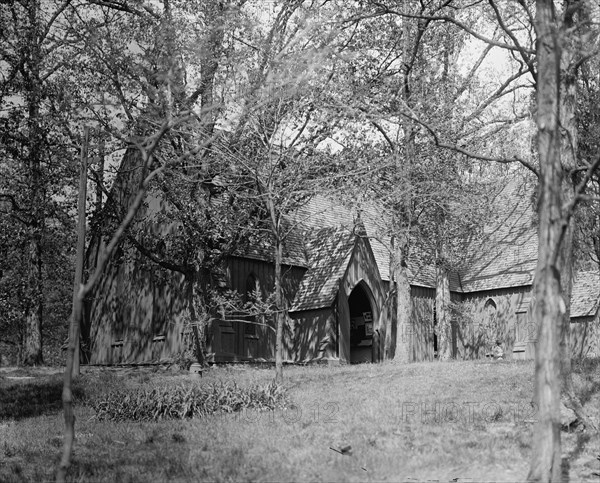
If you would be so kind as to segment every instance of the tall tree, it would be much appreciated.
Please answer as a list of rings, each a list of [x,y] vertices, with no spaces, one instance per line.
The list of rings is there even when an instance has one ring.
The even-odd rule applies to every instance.
[[[445,10],[434,12],[427,8],[418,12],[408,13],[391,2],[374,2],[380,12],[424,22],[445,23],[455,26],[486,46],[480,58],[472,66],[476,70],[492,50],[507,52],[506,63],[513,68],[499,85],[491,90],[485,89],[473,98],[478,99],[471,113],[463,112],[458,132],[454,129],[446,130],[442,124],[428,122],[427,117],[415,111],[402,113],[426,129],[433,138],[436,145],[464,154],[474,159],[504,163],[519,162],[539,176],[538,164],[520,153],[508,153],[495,142],[493,150],[482,149],[481,141],[471,145],[471,149],[464,145],[464,139],[469,139],[468,131],[478,130],[484,133],[482,140],[497,138],[502,132],[499,126],[506,130],[512,124],[528,117],[527,96],[516,97],[519,102],[501,103],[507,94],[514,95],[536,86],[538,76],[536,71],[537,53],[532,44],[537,34],[534,30],[535,5],[533,1],[507,2],[500,0],[491,0],[486,3],[466,3],[456,0],[432,3]],[[597,9],[592,1],[567,1],[561,6],[553,6],[552,11],[558,9],[559,22],[554,26],[560,33],[561,72],[559,105],[561,143],[562,197],[566,207],[562,215],[567,222],[561,237],[560,261],[565,264],[561,274],[561,282],[565,295],[565,310],[560,327],[561,384],[564,403],[576,411],[580,419],[592,424],[574,393],[571,375],[569,341],[573,254],[576,219],[570,216],[581,197],[576,197],[574,193],[580,188],[581,173],[588,169],[590,162],[578,155],[577,106],[578,91],[581,87],[580,70],[598,56]],[[531,77],[531,83],[524,82],[527,74]],[[453,8],[455,13],[450,15],[448,8]],[[498,119],[499,112],[507,118]],[[506,107],[512,109],[514,113],[506,112]],[[480,123],[487,118],[489,125]]]
[[[273,311],[275,322],[275,342],[276,382],[283,381],[284,330],[289,318],[288,313],[285,275],[282,270],[284,250],[291,234],[298,229],[291,216],[314,195],[334,189],[328,175],[340,174],[340,165],[318,146],[332,131],[332,126],[326,126],[327,116],[317,107],[326,103],[330,94],[330,82],[335,68],[334,55],[322,45],[334,38],[337,33],[326,26],[315,7],[303,7],[302,2],[288,2],[276,13],[258,55],[258,66],[250,83],[250,95],[246,100],[230,149],[239,170],[234,175],[235,184],[243,188],[237,191],[236,198],[251,209],[254,230],[270,241],[274,266]]]
[[[78,38],[89,46],[87,61],[100,61],[102,87],[108,91],[103,100],[113,105],[112,125],[105,124],[110,133],[123,142],[127,150],[124,161],[130,171],[117,179],[115,191],[124,216],[116,221],[87,281],[81,286],[74,300],[74,314],[81,313],[83,301],[97,286],[117,249],[128,235],[145,200],[147,193],[161,177],[173,169],[185,171],[191,160],[201,158],[214,140],[210,124],[212,106],[201,106],[205,115],[197,116],[192,109],[197,100],[202,97],[203,88],[213,88],[208,79],[201,79],[205,83],[190,95],[186,92],[179,51],[176,47],[175,24],[170,2],[164,1],[161,13],[146,5],[139,11],[139,5],[119,4],[100,2],[102,6],[82,13],[74,9],[70,18],[71,26],[80,25],[88,35]],[[71,384],[73,367],[79,328],[74,317],[71,323],[63,390],[63,402],[65,422],[65,434],[62,458],[57,473],[57,479],[64,482],[70,464],[75,433]],[[93,99],[84,106],[93,117],[98,111]],[[119,36],[124,24],[129,24],[128,36]],[[223,19],[212,17],[213,26]],[[104,20],[102,29],[97,28],[98,20]],[[193,279],[188,281],[193,298]],[[106,109],[104,101],[99,109]],[[95,119],[105,120],[100,114]],[[103,30],[104,36],[99,36],[99,30]],[[140,99],[140,92],[145,96]]]
[[[226,245],[231,243],[236,237],[218,247],[216,241],[231,238],[224,235],[224,212],[209,201],[215,186],[212,179],[220,175],[221,166],[214,151],[216,145],[215,124],[220,107],[214,100],[216,90],[215,79],[225,46],[225,33],[236,20],[235,4],[198,4],[193,16],[189,12],[189,2],[164,2],[141,10],[127,4],[122,9],[101,3],[102,8],[92,7],[87,15],[72,18],[72,29],[89,46],[88,75],[96,74],[106,91],[102,104],[87,103],[89,110],[116,140],[124,141],[128,131],[144,132],[163,119],[178,119],[177,128],[165,133],[165,140],[157,146],[157,156],[165,163],[181,158],[183,162],[174,169],[164,170],[148,188],[148,198],[156,201],[166,209],[155,213],[143,207],[121,245],[128,252],[137,251],[145,261],[132,256],[137,272],[154,264],[150,271],[155,271],[156,264],[171,275],[156,273],[156,279],[174,277],[174,273],[184,276],[184,295],[197,358],[203,362],[202,335],[203,322],[206,318],[206,273],[212,271]],[[110,234],[126,214],[131,199],[143,177],[137,169],[142,163],[138,150],[130,149],[123,158],[116,182],[110,191],[103,185],[100,173],[95,176],[98,187],[106,194],[108,202],[97,218],[94,248],[98,253],[102,248],[102,238]],[[104,114],[106,102],[126,121],[122,125]],[[103,276],[110,279],[115,276],[116,261]],[[107,314],[93,312],[91,324],[95,323]],[[208,140],[199,149],[196,144],[198,139]],[[128,25],[128,36],[122,36],[123,27]],[[94,68],[98,64],[102,66],[99,77]],[[192,72],[200,72],[200,79],[191,76]],[[198,28],[196,22],[203,22],[204,28]],[[103,307],[99,301],[94,308]],[[139,102],[141,95],[147,102]]]
[[[589,40],[590,25],[592,9],[591,2],[565,2],[560,9],[551,0],[537,0],[536,5],[537,97],[538,152],[540,157],[539,242],[535,287],[536,302],[535,319],[539,327],[539,340],[536,355],[535,401],[538,406],[538,421],[534,430],[532,459],[528,479],[532,481],[562,481],[559,407],[561,389],[581,417],[581,407],[575,396],[571,378],[569,336],[570,313],[569,308],[572,281],[574,218],[574,211],[578,202],[582,199],[587,184],[600,164],[600,154],[596,153],[596,159],[582,168],[578,167],[583,160],[578,159],[577,124],[575,116],[577,72],[583,59],[579,54]]]
[[[561,287],[560,268],[557,264],[558,253],[561,248],[562,169],[561,164],[559,110],[560,88],[560,43],[556,14],[552,1],[538,0],[536,17],[538,66],[537,79],[537,102],[538,148],[540,159],[540,169],[539,234],[538,260],[535,282],[535,294],[536,300],[535,319],[539,326],[538,346],[536,352],[535,402],[538,409],[538,421],[535,428],[532,461],[528,479],[535,481],[562,481],[559,410],[560,392],[559,380],[560,366],[558,329],[566,308]]]
[[[438,267],[436,279],[439,285],[437,307],[439,340],[444,359],[451,355],[451,330],[447,307],[449,303],[448,262],[452,255],[444,253],[450,232],[428,232],[428,236],[435,235],[439,242],[435,247],[425,240],[423,228],[432,223],[446,226],[439,217],[449,212],[448,207],[457,203],[458,186],[466,180],[464,174],[469,166],[465,160],[466,147],[481,144],[488,133],[478,137],[473,133],[490,131],[491,122],[487,109],[497,100],[510,93],[514,83],[522,74],[509,78],[487,98],[477,91],[483,62],[489,52],[485,50],[473,58],[462,60],[468,68],[458,66],[461,53],[467,49],[468,36],[456,25],[438,20],[457,16],[449,2],[379,1],[372,0],[348,11],[342,25],[354,27],[347,41],[351,48],[364,54],[350,59],[343,73],[351,82],[338,81],[352,93],[345,101],[348,110],[360,119],[363,132],[359,139],[366,144],[376,145],[380,164],[372,161],[371,191],[365,198],[377,200],[389,214],[384,238],[389,239],[391,290],[389,299],[395,299],[396,337],[393,341],[393,327],[387,327],[385,344],[387,357],[408,361],[412,325],[408,266],[410,258],[422,258],[422,252],[433,254],[427,257]],[[455,106],[474,90],[482,100],[461,111]],[[464,234],[477,227],[473,216],[458,230],[453,232]],[[437,146],[444,148],[456,147],[455,154],[443,153]],[[444,132],[445,140],[434,134],[438,130]],[[468,12],[462,17],[470,19],[475,16]],[[467,191],[474,193],[474,183]]]
[[[266,18],[251,5],[237,7],[229,2],[227,12],[209,9],[198,13],[207,27],[198,32],[184,28],[187,6],[171,1],[171,16],[179,19],[172,43],[158,46],[152,50],[146,44],[154,45],[140,31],[143,40],[136,40],[144,54],[128,55],[127,70],[113,72],[110,68],[115,62],[107,59],[105,41],[96,37],[92,54],[103,61],[112,91],[119,94],[119,81],[126,73],[134,89],[147,95],[150,104],[144,111],[122,107],[128,121],[153,110],[155,116],[162,116],[162,111],[152,106],[167,96],[157,96],[155,85],[136,78],[135,72],[146,69],[145,79],[157,78],[152,66],[162,65],[160,61],[147,62],[163,49],[174,48],[176,52],[189,52],[192,39],[204,47],[194,55],[173,55],[164,57],[194,59],[176,67],[188,74],[181,77],[177,91],[187,99],[179,104],[191,106],[199,102],[199,124],[189,123],[166,135],[170,143],[159,147],[162,158],[170,159],[177,155],[179,149],[201,136],[214,131],[212,142],[187,166],[182,166],[183,173],[164,175],[165,181],[152,187],[151,195],[163,199],[182,226],[180,244],[187,249],[175,252],[187,254],[186,274],[191,266],[199,276],[189,277],[197,285],[211,267],[207,253],[213,248],[207,240],[215,233],[197,221],[202,219],[222,220],[216,207],[205,202],[215,190],[223,199],[228,192],[238,200],[247,187],[246,200],[259,214],[270,213],[265,219],[273,225],[263,233],[273,238],[276,246],[284,242],[282,216],[289,211],[299,190],[291,186],[310,176],[311,170],[319,172],[318,166],[308,167],[308,152],[324,139],[326,129],[312,125],[320,93],[327,90],[327,77],[332,67],[319,65],[319,60],[334,58],[323,46],[330,34],[328,29],[318,29],[323,23],[311,8],[303,7],[302,2],[288,2],[272,8],[272,17]],[[171,256],[168,260],[154,249],[162,244],[145,234],[143,243],[141,229],[137,241],[128,236],[130,242],[150,259],[167,269],[181,271],[181,257],[178,262]],[[284,319],[282,277],[276,277],[275,290],[281,327]],[[156,9],[148,21],[156,29],[169,24],[157,24],[153,18],[165,15]],[[194,73],[207,72],[193,88]],[[212,240],[228,238],[230,247],[240,237],[216,237]],[[118,177],[130,187],[137,183],[123,176]],[[118,52],[110,50],[110,57],[119,59]],[[288,185],[284,184],[285,176],[289,177]],[[90,24],[84,30],[93,31]],[[285,185],[289,191],[285,199]]]
[[[50,218],[53,223],[61,218],[59,192],[64,192],[63,187],[72,183],[72,174],[64,163],[74,158],[74,151],[60,130],[56,129],[57,119],[51,109],[51,100],[62,87],[56,75],[72,53],[67,41],[60,33],[59,26],[69,2],[43,4],[40,0],[15,1],[0,4],[0,36],[2,40],[0,54],[3,70],[0,82],[0,109],[3,114],[0,119],[3,125],[0,141],[0,148],[6,156],[2,162],[4,171],[13,175],[2,180],[0,187],[0,198],[10,201],[12,222],[22,225],[23,240],[27,248],[23,258],[24,271],[23,284],[21,360],[26,365],[42,364],[42,331],[44,315],[44,302],[47,296],[44,292],[45,269],[51,253],[45,250],[49,243]]]

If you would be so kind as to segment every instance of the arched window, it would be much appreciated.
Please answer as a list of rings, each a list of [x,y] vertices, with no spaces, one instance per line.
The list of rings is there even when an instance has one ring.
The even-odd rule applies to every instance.
[[[253,275],[255,274],[250,274],[246,280],[246,285],[245,289],[244,298],[245,302],[249,302],[254,300],[258,297],[260,300],[260,285],[258,279]],[[256,323],[245,323],[245,335],[256,335]],[[248,318],[252,322],[256,322],[256,318],[257,317],[253,316]]]
[[[485,302],[484,309],[484,310],[488,317],[491,318],[496,315],[497,308],[496,304],[492,298],[490,298]]]
[[[501,328],[500,320],[497,313],[497,306],[495,302],[492,298],[489,298],[484,305],[484,312],[486,320],[485,324],[486,330],[486,340],[490,351],[494,350],[494,348],[502,343],[503,337],[502,326]]]

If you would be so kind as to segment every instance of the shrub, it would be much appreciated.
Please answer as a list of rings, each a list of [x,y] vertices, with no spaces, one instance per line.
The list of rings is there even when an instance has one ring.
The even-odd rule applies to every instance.
[[[214,384],[184,386],[184,385],[160,387],[149,389],[139,389],[128,391],[112,391],[101,396],[91,404],[99,419],[146,421],[154,421],[162,419],[180,419],[196,417],[201,418],[214,413],[231,413],[246,409],[265,410],[272,410],[286,407],[287,401],[285,391],[282,386],[273,383],[263,386],[240,387],[235,384],[213,383]]]

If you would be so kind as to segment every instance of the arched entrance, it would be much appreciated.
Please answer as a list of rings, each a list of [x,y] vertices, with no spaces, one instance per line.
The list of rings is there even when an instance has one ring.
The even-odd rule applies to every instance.
[[[350,362],[354,363],[373,362],[373,342],[374,326],[376,318],[376,314],[368,292],[368,288],[364,286],[364,283],[359,283],[353,290],[349,296],[348,301],[350,316]]]

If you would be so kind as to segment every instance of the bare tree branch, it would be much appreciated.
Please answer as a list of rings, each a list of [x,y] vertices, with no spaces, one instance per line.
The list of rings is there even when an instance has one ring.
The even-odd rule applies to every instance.
[[[536,75],[533,65],[531,55],[535,55],[533,51],[528,52],[520,43],[518,39],[514,34],[510,28],[505,23],[501,13],[498,8],[497,3],[493,0],[488,0],[488,2],[494,11],[497,20],[500,27],[510,38],[513,42],[516,47],[518,52],[527,66],[534,79],[535,79]]]
[[[520,52],[527,55],[531,55],[535,54],[535,50],[497,41],[477,32],[464,23],[450,16],[444,15],[435,15],[413,14],[406,13],[395,10],[380,2],[372,2],[382,10],[373,14],[352,17],[344,22],[347,22],[376,17],[387,14],[391,14],[407,18],[419,19],[433,21],[441,21],[451,23],[459,27],[477,39],[496,47],[511,51]]]
[[[40,46],[45,40],[52,26],[56,20],[65,10],[70,4],[72,0],[65,0],[57,9],[50,18],[47,23],[43,31],[38,40]]]
[[[128,233],[127,239],[140,253],[150,260],[163,268],[180,273],[185,275],[189,273],[190,268],[185,265],[177,264],[164,259],[159,257],[141,243],[132,235]]]
[[[88,0],[89,4],[93,4],[128,13],[140,16],[143,16],[145,12],[149,14],[156,19],[160,19],[161,17],[151,6],[145,3],[141,5],[142,10],[137,9],[133,7],[130,3],[126,1],[110,0]]]
[[[571,217],[572,217],[579,202],[584,201],[596,201],[599,197],[585,195],[585,191],[589,182],[600,166],[600,156],[598,156],[594,162],[588,167],[586,173],[576,187],[573,198],[570,201],[563,209],[563,234],[567,228]]]
[[[415,116],[402,111],[400,114],[422,126],[427,130],[434,140],[437,147],[451,150],[464,155],[470,158],[482,161],[491,161],[503,164],[509,164],[517,162],[524,166],[537,176],[539,176],[539,171],[535,166],[526,160],[518,156],[514,156],[510,158],[506,158],[481,155],[464,149],[458,146],[442,142],[433,127],[423,121]]]

